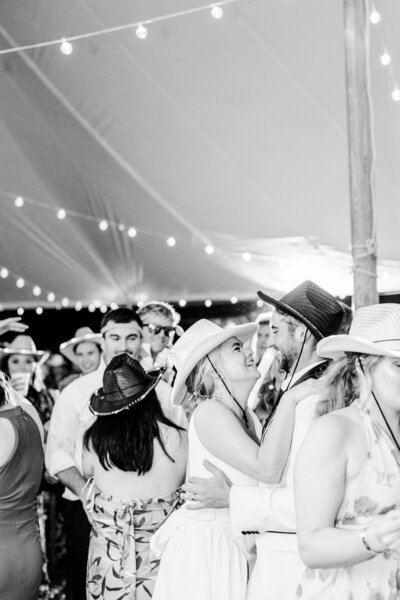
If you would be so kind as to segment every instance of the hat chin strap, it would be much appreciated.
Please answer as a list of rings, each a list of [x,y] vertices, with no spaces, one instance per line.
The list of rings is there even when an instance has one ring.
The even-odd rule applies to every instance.
[[[209,357],[207,353],[206,357],[208,360],[214,371],[218,377],[225,388],[229,395],[234,401],[240,409],[242,412],[243,419],[246,427],[248,428],[249,425],[247,417],[245,411],[240,404],[235,398],[227,386],[224,380],[214,365]]]
[[[389,424],[379,403],[373,390],[374,389],[371,389],[371,393],[382,417],[390,434],[393,441],[400,453],[400,446]],[[359,364],[361,370],[365,379],[365,374],[363,366],[360,357],[358,357],[357,360]]]
[[[288,384],[286,388],[286,390],[290,389],[291,384],[294,376],[297,370],[304,348],[306,340],[308,329],[306,329],[303,339],[299,354],[298,354],[294,369],[293,370]]]

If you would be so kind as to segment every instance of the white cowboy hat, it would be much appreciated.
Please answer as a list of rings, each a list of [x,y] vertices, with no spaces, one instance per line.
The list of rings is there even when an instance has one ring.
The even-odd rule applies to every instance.
[[[171,400],[174,405],[178,405],[182,403],[186,392],[186,380],[189,375],[198,362],[210,352],[227,340],[233,337],[237,338],[243,343],[252,337],[256,332],[258,327],[255,323],[251,323],[230,327],[224,329],[209,320],[201,319],[188,328],[172,347],[170,353],[169,357],[172,363],[177,370],[177,374],[172,391]]]
[[[36,346],[31,336],[25,335],[17,335],[11,343],[7,343],[4,347],[0,348],[0,358],[4,359],[8,356],[15,355],[15,354],[29,356],[33,356],[36,362],[44,362],[48,358],[50,353],[45,351],[37,350]]]
[[[354,317],[348,334],[332,335],[320,341],[317,346],[317,354],[322,357],[336,360],[343,357],[345,353],[357,353],[400,358],[400,304],[387,303],[363,307],[355,311]]]
[[[102,339],[103,339],[101,333],[95,334],[90,327],[81,327],[77,329],[73,338],[61,344],[59,348],[60,352],[73,363],[76,364],[76,356],[74,351],[74,347],[78,344],[86,342],[92,342],[101,345]]]

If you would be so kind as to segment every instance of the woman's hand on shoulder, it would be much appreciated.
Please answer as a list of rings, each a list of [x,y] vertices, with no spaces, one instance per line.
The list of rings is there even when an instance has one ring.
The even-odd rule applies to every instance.
[[[317,379],[309,379],[291,388],[284,392],[282,399],[292,402],[296,405],[306,398],[316,394],[320,394],[324,387],[324,383]]]

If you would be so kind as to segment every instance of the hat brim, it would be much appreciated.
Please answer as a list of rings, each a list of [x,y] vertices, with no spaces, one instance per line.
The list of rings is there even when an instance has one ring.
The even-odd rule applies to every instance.
[[[140,396],[133,396],[122,399],[124,400],[110,402],[106,400],[105,401],[103,388],[96,390],[92,395],[89,402],[89,409],[94,415],[98,417],[114,415],[129,409],[136,404],[145,399],[148,394],[158,385],[166,369],[164,368],[155,370],[147,374],[154,379]]]
[[[73,350],[74,346],[81,343],[90,342],[101,345],[103,338],[101,334],[87,334],[83,336],[73,338],[65,342],[60,345],[59,350],[64,356],[74,364],[77,364],[77,361],[75,353]]]
[[[183,402],[186,392],[186,380],[189,375],[198,362],[210,352],[227,340],[234,337],[239,339],[243,343],[252,337],[258,330],[258,325],[254,323],[247,323],[249,324],[240,325],[223,329],[208,336],[193,347],[182,365],[177,372],[171,395],[171,401],[173,405],[179,405]]]
[[[36,362],[41,363],[45,362],[50,355],[50,353],[46,351],[32,351],[21,349],[2,347],[0,350],[0,360],[3,361],[8,357],[12,355],[16,355],[31,356],[35,358]]]
[[[304,323],[318,341],[324,338],[324,335],[305,317],[300,313],[288,305],[268,295],[261,291],[258,291],[257,294],[260,299],[264,302],[273,306],[282,312],[291,316]]]
[[[400,358],[400,343],[398,342],[398,349],[393,348],[393,342],[376,342],[374,343],[362,338],[345,334],[339,334],[326,337],[319,342],[316,349],[317,354],[321,357],[336,360],[344,357],[345,353],[349,353],[366,354],[380,356],[386,356],[396,358]]]

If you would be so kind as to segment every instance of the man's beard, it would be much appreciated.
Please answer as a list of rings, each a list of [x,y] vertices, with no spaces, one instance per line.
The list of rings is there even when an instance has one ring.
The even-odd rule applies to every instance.
[[[297,357],[295,352],[293,348],[289,348],[284,350],[281,348],[276,348],[277,352],[277,361],[279,369],[287,373],[289,373],[294,364]]]

